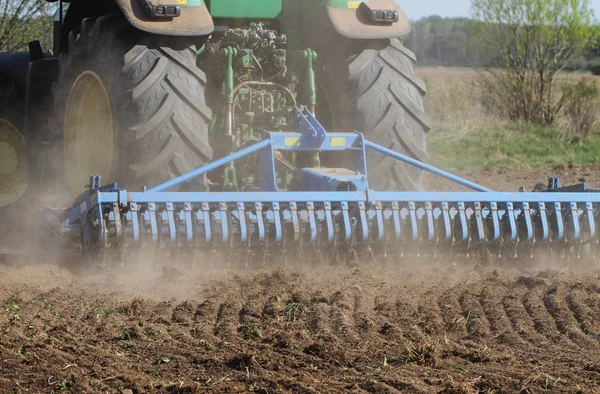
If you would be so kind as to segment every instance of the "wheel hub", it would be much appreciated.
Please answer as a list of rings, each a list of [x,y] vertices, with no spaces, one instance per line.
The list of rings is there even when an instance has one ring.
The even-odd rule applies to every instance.
[[[26,170],[24,141],[23,137],[17,128],[11,123],[4,119],[0,118],[0,206],[9,205],[16,201],[24,194],[27,189],[29,184],[28,175]]]
[[[92,71],[85,71],[79,75],[72,86],[67,102],[64,121],[64,163],[67,180],[74,194],[78,194],[83,191],[91,175],[98,175],[106,179],[110,178],[114,155],[114,130],[112,112],[109,96],[102,80],[99,75]]]
[[[0,142],[0,175],[8,175],[13,173],[17,169],[18,165],[18,157],[16,151],[12,145],[4,142]]]

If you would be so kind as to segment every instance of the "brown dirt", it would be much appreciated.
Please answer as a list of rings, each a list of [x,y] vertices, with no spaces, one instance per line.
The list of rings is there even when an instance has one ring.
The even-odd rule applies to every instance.
[[[485,268],[466,262],[455,263],[414,260],[391,262],[385,266],[333,267],[321,266],[235,271],[217,268],[195,272],[144,270],[131,275],[95,270],[77,275],[51,264],[39,264],[29,266],[0,264],[0,392],[61,392],[186,393],[199,392],[338,392],[343,391],[389,393],[566,392],[597,392],[600,375],[600,271],[571,265],[547,265],[543,268],[512,266]],[[570,169],[521,170],[517,173],[475,172],[461,174],[498,190],[516,190],[521,183],[529,189],[550,174],[562,175],[566,184],[588,176],[591,186],[598,186],[598,166]],[[438,181],[428,180],[435,187],[448,188]]]
[[[532,191],[539,182],[546,188],[549,177],[556,176],[560,177],[561,185],[566,186],[578,184],[585,182],[589,188],[600,189],[600,164],[575,165],[571,164],[560,164],[551,166],[513,169],[456,170],[452,169],[445,169],[449,172],[496,191],[511,192],[517,192],[522,185],[526,191]],[[426,190],[451,191],[464,191],[468,189],[431,174],[426,174],[424,184]]]

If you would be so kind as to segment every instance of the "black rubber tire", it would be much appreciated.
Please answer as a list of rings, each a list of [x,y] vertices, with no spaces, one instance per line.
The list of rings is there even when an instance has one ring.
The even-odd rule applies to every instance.
[[[352,53],[357,47],[356,43],[338,36],[337,40],[349,43],[337,46],[335,50],[320,49],[317,71],[317,79],[321,85],[330,114],[322,114],[317,110],[318,119],[322,115],[327,118],[335,130],[352,130],[362,132],[368,140],[427,163],[430,159],[426,149],[426,135],[430,128],[430,122],[425,113],[423,101],[426,93],[425,83],[415,74],[416,59],[414,54],[402,45],[399,39],[386,40],[384,44],[380,41],[366,41],[357,43],[368,48]],[[422,190],[422,181],[423,171],[417,168],[375,152],[367,153],[370,186],[382,190],[390,189],[411,191]],[[322,97],[318,108],[324,108]]]
[[[0,118],[5,119],[17,128],[22,134],[24,127],[25,92],[13,79],[6,75],[0,74]],[[0,206],[0,254],[2,254],[2,242],[5,237],[15,230],[16,224],[20,224],[19,216],[22,216],[22,212],[17,208],[15,210],[15,205],[18,201],[18,199],[15,203],[4,206]]]
[[[106,88],[112,108],[115,139],[115,152],[110,179],[103,179],[103,183],[118,181],[121,185],[138,190],[144,185],[152,186],[187,172],[204,164],[212,159],[213,152],[209,144],[209,126],[212,115],[205,99],[206,76],[196,65],[196,47],[185,41],[143,33],[130,26],[121,14],[103,16],[97,19],[88,18],[83,20],[79,31],[70,31],[68,51],[59,55],[60,76],[53,87],[55,111],[50,120],[48,141],[50,146],[47,167],[52,177],[60,179],[64,173],[63,140],[64,115],[68,96],[76,78],[83,72],[92,71],[100,77]],[[205,190],[206,186],[203,178],[192,181],[194,190]]]

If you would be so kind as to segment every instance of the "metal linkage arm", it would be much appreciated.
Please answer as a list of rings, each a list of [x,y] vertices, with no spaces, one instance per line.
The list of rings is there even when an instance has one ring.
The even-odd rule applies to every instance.
[[[417,167],[434,174],[445,178],[459,184],[477,191],[484,192],[492,192],[492,190],[447,172],[414,159],[376,144],[365,140],[365,147],[370,148],[383,154],[396,158],[396,159]]]
[[[272,141],[267,139],[259,142],[246,148],[244,148],[232,154],[217,160],[192,171],[163,183],[149,190],[151,192],[159,192],[180,184],[193,178],[214,170],[231,162],[244,157],[260,150],[270,145]]]

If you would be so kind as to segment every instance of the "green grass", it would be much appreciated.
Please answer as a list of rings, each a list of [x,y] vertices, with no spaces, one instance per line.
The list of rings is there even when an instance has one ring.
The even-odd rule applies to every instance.
[[[580,144],[576,143],[571,143],[563,137],[560,129],[556,126],[545,127],[526,124],[517,124],[495,122],[488,124],[473,125],[464,132],[457,132],[455,128],[446,127],[439,124],[428,134],[428,148],[434,165],[447,168],[466,169],[497,168],[517,168],[521,167],[569,163],[579,164],[600,162],[600,128],[596,129],[590,139]]]

